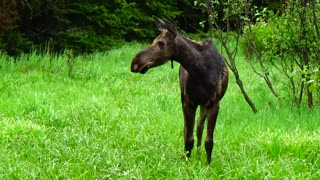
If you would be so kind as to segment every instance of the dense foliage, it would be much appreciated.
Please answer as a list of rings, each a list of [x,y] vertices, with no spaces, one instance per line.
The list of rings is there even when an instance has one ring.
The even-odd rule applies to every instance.
[[[126,41],[131,41],[135,40],[140,41],[149,40],[155,36],[157,30],[153,23],[152,14],[161,17],[165,17],[173,21],[183,30],[187,32],[198,32],[200,28],[199,23],[206,18],[206,13],[203,9],[194,6],[194,0],[180,0],[176,1],[170,0],[117,0],[113,1],[107,0],[71,0],[67,1],[61,0],[1,0],[0,5],[0,49],[6,52],[10,55],[17,55],[21,52],[28,52],[32,49],[62,51],[66,49],[73,49],[79,52],[92,52],[111,48]],[[268,5],[263,3],[266,1],[254,1],[258,5]],[[274,7],[274,3],[270,2],[270,6]],[[217,9],[222,14],[221,10]]]
[[[320,76],[319,72],[320,62],[320,33],[319,28],[320,6],[319,2],[313,1],[293,1],[288,3],[284,13],[280,14],[274,14],[267,10],[257,13],[258,21],[255,25],[246,27],[244,35],[245,39],[246,55],[250,58],[254,56],[261,60],[259,64],[264,64],[263,71],[271,74],[270,68],[277,69],[283,76],[282,80],[285,84],[291,97],[296,104],[300,104],[304,99],[311,108],[315,103],[319,104]]]
[[[156,29],[153,23],[152,14],[174,20],[179,16],[181,24],[188,28],[188,24],[184,25],[183,23],[189,22],[189,19],[193,19],[193,23],[199,22],[193,16],[197,10],[192,8],[192,4],[183,0],[178,2],[170,0],[155,1],[145,0],[138,1],[128,0],[118,0],[114,1],[104,0],[95,1],[83,0],[73,0],[69,1],[57,0],[24,0],[20,1],[16,0],[4,0],[0,5],[1,12],[0,19],[0,48],[5,50],[11,55],[16,55],[20,52],[26,52],[30,50],[30,47],[35,48],[55,50],[73,49],[82,52],[91,52],[99,50],[104,50],[127,41],[138,40],[147,40],[156,35]],[[199,18],[201,17],[201,13],[199,13]]]

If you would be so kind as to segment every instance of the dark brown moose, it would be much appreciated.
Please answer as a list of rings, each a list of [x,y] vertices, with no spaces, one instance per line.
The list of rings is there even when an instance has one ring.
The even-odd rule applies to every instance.
[[[205,119],[207,118],[207,136],[205,142],[205,146],[207,158],[207,163],[210,165],[213,146],[214,142],[213,137],[214,131],[219,110],[219,102],[224,95],[228,85],[228,70],[224,60],[211,40],[209,39],[201,43],[193,41],[182,36],[178,32],[171,22],[165,19],[162,20],[158,18],[154,17],[154,19],[161,33],[153,42],[150,47],[147,48],[138,53],[132,60],[131,69],[132,72],[138,72],[144,74],[151,68],[159,66],[171,60],[177,61],[181,65],[179,72],[182,105],[184,118],[184,138],[186,155],[189,159],[194,143],[193,133],[195,120],[195,113],[198,106],[200,106],[200,114],[197,126],[197,147],[200,149]]]

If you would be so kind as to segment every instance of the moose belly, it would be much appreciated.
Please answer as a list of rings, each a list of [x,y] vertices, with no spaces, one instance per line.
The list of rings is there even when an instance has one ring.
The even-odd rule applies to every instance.
[[[187,83],[185,88],[186,92],[186,94],[194,103],[198,104],[198,105],[207,103],[214,95],[215,90],[215,86],[209,84],[205,85],[189,83]]]

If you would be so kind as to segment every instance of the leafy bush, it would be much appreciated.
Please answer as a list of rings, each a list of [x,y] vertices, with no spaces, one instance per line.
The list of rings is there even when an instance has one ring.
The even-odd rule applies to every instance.
[[[251,27],[252,33],[252,35],[249,31],[248,27],[245,27],[244,30],[243,38],[244,42],[244,53],[246,57],[250,59],[254,56],[255,52],[253,51],[258,50],[256,51],[260,54],[269,50],[270,50],[270,43],[272,40],[272,36],[273,30],[272,25],[264,22],[258,22],[253,26]]]
[[[320,65],[320,48],[319,50],[320,43],[318,19],[320,15],[319,3],[313,2],[307,3],[304,1],[295,1],[288,4],[283,14],[279,15],[275,15],[271,13],[267,13],[268,16],[260,16],[265,18],[258,19],[258,22],[254,25],[248,25],[244,31],[244,39],[245,53],[249,59],[255,56],[262,59],[281,72],[287,80],[286,85],[289,89],[291,96],[296,104],[300,104],[305,99],[310,107],[313,106],[313,96],[318,95],[315,91],[319,90],[319,74],[318,70]]]
[[[276,21],[275,15],[270,11],[266,9],[261,10],[263,11],[258,11],[255,13],[256,23],[253,25],[250,24],[244,27],[243,35],[244,53],[248,59],[250,59],[256,54],[262,54],[270,50],[271,50],[271,45],[274,40],[275,36],[274,37],[275,25],[273,22],[266,22],[266,18],[272,18]]]

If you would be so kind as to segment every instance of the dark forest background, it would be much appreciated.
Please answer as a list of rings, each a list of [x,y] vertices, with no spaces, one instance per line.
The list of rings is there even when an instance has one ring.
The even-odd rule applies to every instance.
[[[72,49],[78,53],[87,53],[106,50],[116,47],[126,42],[135,41],[148,41],[154,38],[158,31],[154,25],[152,15],[160,17],[164,17],[172,21],[178,26],[180,31],[188,33],[197,33],[207,31],[208,26],[201,28],[199,23],[207,18],[206,12],[203,8],[194,6],[194,0],[179,0],[177,1],[169,0],[77,0],[0,0],[0,50],[10,55],[16,56],[23,52],[27,53],[33,50],[49,50],[55,52],[60,52],[66,49]],[[255,5],[261,8],[267,7],[276,11],[281,10],[283,1],[260,0],[255,2]],[[218,13],[222,15],[223,11]]]

